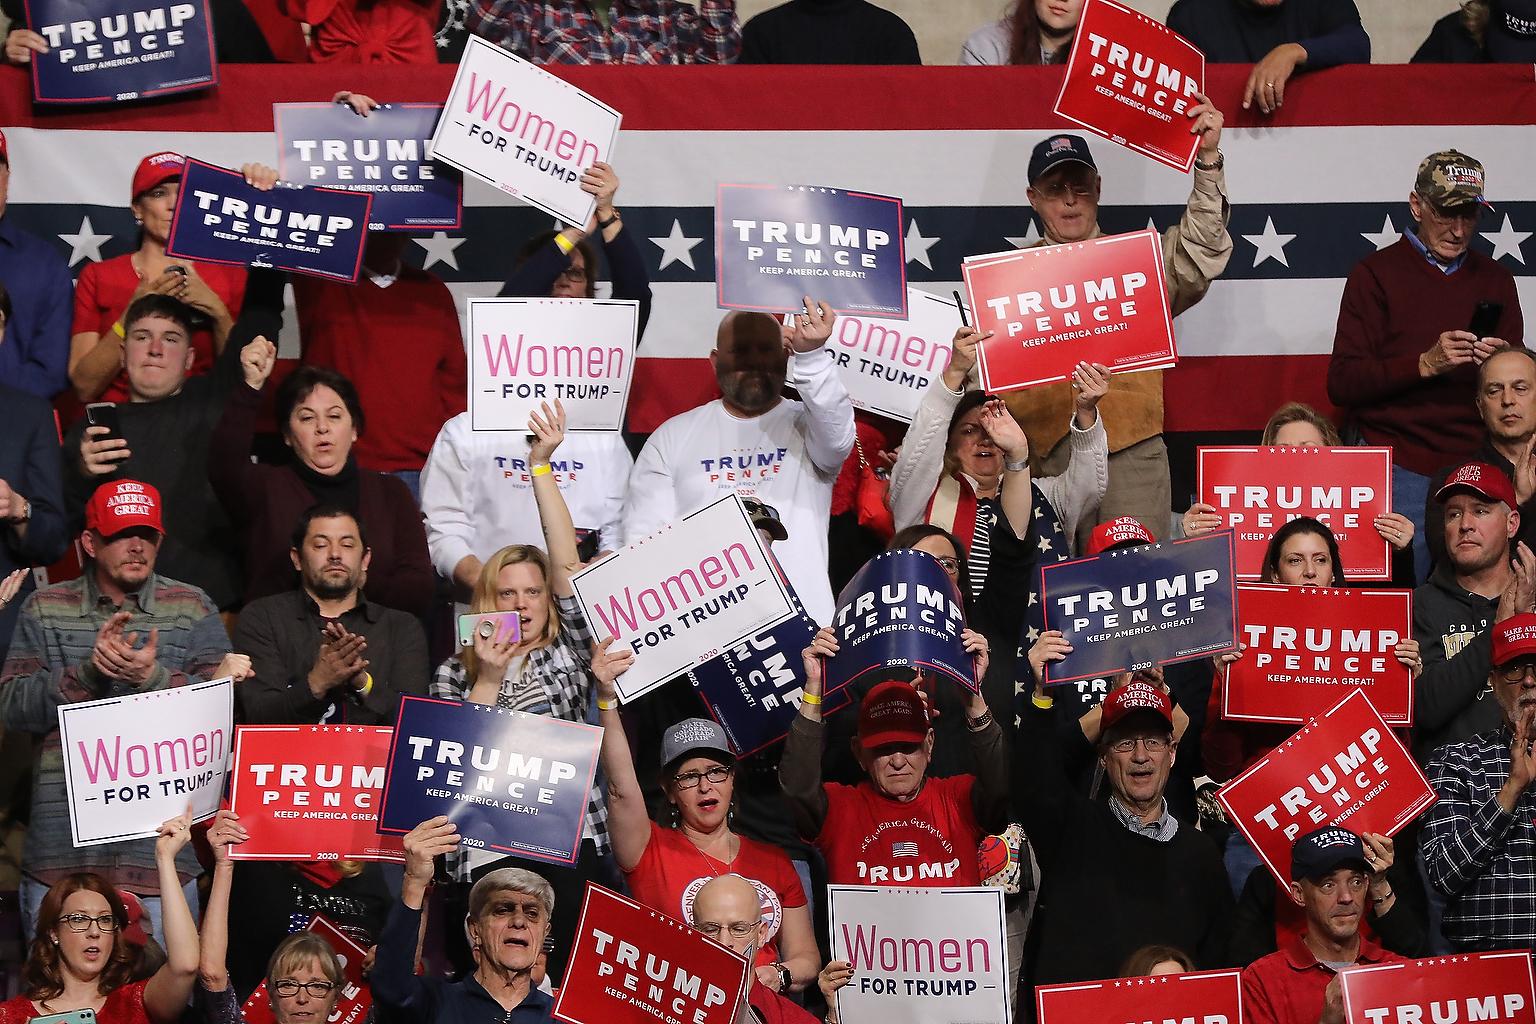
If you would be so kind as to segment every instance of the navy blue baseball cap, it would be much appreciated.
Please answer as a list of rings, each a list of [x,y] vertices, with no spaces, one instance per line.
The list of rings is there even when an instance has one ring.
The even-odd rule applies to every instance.
[[[1359,835],[1338,826],[1325,826],[1298,838],[1293,845],[1290,873],[1292,880],[1314,879],[1326,876],[1343,866],[1358,865],[1364,870],[1369,870],[1364,844]]]
[[[1058,134],[1045,139],[1034,148],[1028,167],[1028,181],[1031,186],[1044,175],[1062,164],[1073,162],[1081,163],[1096,171],[1096,164],[1083,137],[1070,134]]]

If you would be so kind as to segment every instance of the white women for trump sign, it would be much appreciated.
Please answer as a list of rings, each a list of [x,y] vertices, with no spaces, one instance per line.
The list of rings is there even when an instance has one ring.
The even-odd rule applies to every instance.
[[[227,676],[218,680],[59,706],[58,718],[74,846],[86,846],[154,836],[163,822],[192,809],[194,822],[214,816],[223,793],[233,736],[233,685]]]

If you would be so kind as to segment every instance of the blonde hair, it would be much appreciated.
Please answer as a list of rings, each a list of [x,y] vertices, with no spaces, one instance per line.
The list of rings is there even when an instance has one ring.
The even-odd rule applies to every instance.
[[[269,961],[267,972],[269,992],[275,1006],[277,996],[275,986],[277,981],[312,962],[318,962],[321,971],[334,986],[333,997],[337,996],[346,983],[342,966],[334,950],[325,938],[313,931],[301,931],[288,936],[277,945]]]
[[[1308,423],[1317,429],[1322,436],[1326,447],[1336,447],[1342,443],[1335,425],[1307,404],[1293,401],[1282,406],[1273,413],[1264,429],[1261,444],[1270,445],[1275,443],[1275,438],[1281,428],[1292,423],[1301,422]]]
[[[498,582],[500,573],[506,566],[525,563],[536,566],[544,580],[547,617],[544,633],[533,647],[544,647],[553,643],[560,631],[560,620],[557,606],[550,590],[551,571],[548,557],[542,549],[529,545],[508,545],[495,552],[483,565],[471,598],[470,613],[475,614],[498,611]],[[472,646],[460,650],[457,656],[471,680],[475,679],[480,665]]]

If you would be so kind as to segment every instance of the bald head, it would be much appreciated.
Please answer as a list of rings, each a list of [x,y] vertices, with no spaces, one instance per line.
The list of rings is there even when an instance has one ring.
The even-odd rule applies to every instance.
[[[740,343],[761,343],[769,340],[782,346],[782,332],[780,323],[768,313],[733,310],[727,313],[721,320],[717,330],[716,351],[723,351]]]
[[[732,311],[724,316],[717,331],[716,346],[710,357],[724,402],[730,412],[739,417],[749,418],[765,414],[780,402],[787,369],[788,353],[781,325],[770,315],[754,312]]]
[[[725,874],[710,880],[696,893],[691,912],[693,927],[750,959],[762,940],[763,918],[761,900],[752,883],[739,875]]]

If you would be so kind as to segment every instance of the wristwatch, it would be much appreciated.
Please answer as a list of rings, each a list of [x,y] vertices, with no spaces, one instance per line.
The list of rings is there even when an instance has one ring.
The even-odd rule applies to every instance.
[[[792,976],[789,970],[783,963],[776,962],[771,965],[777,972],[779,976],[781,984],[780,992],[787,995],[790,991],[792,982]]]

